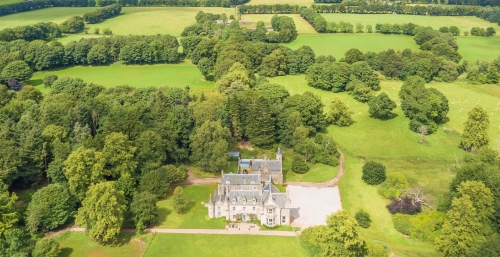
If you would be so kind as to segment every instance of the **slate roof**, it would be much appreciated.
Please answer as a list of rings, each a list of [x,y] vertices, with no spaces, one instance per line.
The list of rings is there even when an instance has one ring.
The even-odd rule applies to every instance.
[[[276,194],[272,194],[272,197],[273,199],[280,208],[285,208],[287,197],[286,193],[280,193]]]
[[[269,160],[259,159],[255,159],[252,165],[252,170],[255,171],[259,171],[264,164],[267,164],[273,172],[274,171],[280,171],[281,169],[281,161],[277,160]]]
[[[245,199],[247,204],[249,203],[253,203],[253,199],[255,198],[257,204],[259,204],[262,196],[262,191],[258,190],[232,190],[227,194],[228,200],[232,202],[233,198],[235,199],[236,203],[245,203]]]
[[[260,176],[259,174],[233,174],[229,173],[231,174],[223,174],[222,179],[222,184],[229,184],[248,185],[259,184],[261,183]]]

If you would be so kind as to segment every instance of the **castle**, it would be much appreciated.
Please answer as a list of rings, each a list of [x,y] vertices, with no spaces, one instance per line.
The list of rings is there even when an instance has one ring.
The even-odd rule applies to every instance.
[[[206,205],[208,209],[208,214],[210,218],[224,217],[228,220],[235,221],[246,221],[254,219],[259,219],[261,224],[267,226],[286,225],[290,225],[290,210],[291,202],[287,193],[282,193],[272,183],[283,183],[282,164],[282,151],[278,148],[275,160],[270,160],[265,155],[263,159],[240,159],[238,165],[238,174],[229,173],[225,174],[222,170],[222,180]]]

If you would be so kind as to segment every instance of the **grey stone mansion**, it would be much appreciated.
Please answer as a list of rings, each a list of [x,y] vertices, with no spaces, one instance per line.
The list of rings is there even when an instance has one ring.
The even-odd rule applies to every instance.
[[[262,159],[240,159],[238,165],[238,171],[234,175],[233,173],[225,174],[222,170],[222,180],[218,187],[210,197],[209,202],[205,205],[208,209],[208,214],[210,218],[224,217],[228,220],[235,221],[248,221],[254,219],[258,219],[262,225],[270,226],[283,225],[290,225],[290,210],[291,202],[287,193],[282,193],[272,183],[283,183],[282,162],[282,153],[279,147],[276,155],[276,159],[272,160],[266,156]]]

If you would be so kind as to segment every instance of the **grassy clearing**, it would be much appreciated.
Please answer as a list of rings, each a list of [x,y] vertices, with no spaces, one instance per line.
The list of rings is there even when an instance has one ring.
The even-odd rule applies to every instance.
[[[305,182],[322,182],[327,181],[332,179],[336,176],[338,171],[338,167],[335,167],[328,165],[318,163],[314,164],[308,172],[304,174],[297,174],[291,170],[291,163],[284,163],[284,166],[287,166],[287,168],[284,167],[284,181]],[[289,159],[291,159],[291,155],[290,157]]]
[[[159,207],[159,215],[157,225],[158,228],[189,228],[212,229],[223,229],[225,226],[225,219],[221,218],[215,219],[209,219],[207,208],[202,204],[209,200],[209,195],[217,188],[217,184],[213,184],[209,185],[196,185],[184,187],[184,195],[190,202],[184,213],[178,214],[174,211],[173,206],[172,192],[169,193],[165,199],[157,202],[157,206]]]
[[[313,0],[249,0],[251,1],[246,4],[251,5],[265,5],[284,4],[296,5],[305,6],[309,6],[315,3],[314,2]]]
[[[59,242],[61,251],[59,255],[61,257],[65,257],[70,256],[74,257],[85,256],[97,256],[101,257],[114,256],[129,257],[142,256],[143,253],[153,237],[153,234],[145,234],[137,237],[135,234],[120,234],[113,244],[102,245],[89,238],[85,233],[79,232],[67,232],[60,235],[55,239]]]
[[[53,74],[59,77],[65,77],[80,78],[87,82],[93,82],[108,87],[112,87],[118,85],[129,85],[135,87],[166,86],[183,88],[188,84],[192,91],[205,87],[213,87],[214,83],[209,81],[204,81],[203,76],[195,66],[187,62],[179,64],[135,65],[124,65],[117,63],[107,66],[81,66],[71,67],[42,72],[35,74],[28,83],[37,87],[43,92],[47,92],[50,90],[43,87],[43,78],[49,74]]]
[[[48,8],[26,12],[18,13],[0,17],[0,29],[11,28],[26,25],[30,25],[41,22],[54,22],[59,24],[63,22],[69,18],[76,15],[82,15],[87,12],[101,8],[99,7],[55,7],[53,8]]]
[[[184,234],[156,234],[144,256],[194,257],[201,256],[237,256],[241,257],[270,256],[276,257],[305,256],[297,238],[293,237],[262,236],[244,235],[206,235]],[[277,246],[286,246],[278,249]]]
[[[363,235],[366,239],[380,241],[388,245],[391,250],[402,256],[436,256],[433,245],[405,238],[394,229],[391,216],[384,207],[388,202],[377,194],[376,187],[366,185],[361,179],[361,170],[363,163],[367,160],[376,160],[384,164],[389,172],[399,171],[405,174],[411,184],[418,184],[424,187],[429,196],[437,197],[447,191],[447,186],[454,175],[448,170],[454,163],[455,158],[460,158],[464,153],[457,147],[468,111],[478,103],[489,111],[491,125],[490,130],[491,146],[500,150],[500,117],[498,113],[500,109],[500,98],[486,92],[500,92],[497,86],[491,85],[491,90],[487,84],[479,87],[458,83],[431,83],[426,86],[436,88],[445,94],[449,100],[450,110],[448,116],[450,120],[437,133],[427,136],[424,144],[418,143],[418,135],[408,130],[408,122],[399,106],[395,111],[396,117],[385,121],[370,118],[367,113],[368,109],[367,105],[353,100],[351,96],[346,93],[340,93],[336,94],[308,87],[304,75],[273,78],[269,80],[273,83],[283,84],[293,95],[309,91],[319,94],[322,101],[327,107],[333,98],[338,97],[342,98],[353,112],[354,124],[349,127],[328,126],[328,132],[336,141],[346,156],[346,172],[339,185],[344,208],[353,216],[358,209],[363,208],[369,212],[373,220],[372,227],[363,230]],[[397,94],[403,82],[397,81],[381,81],[382,91],[386,93],[399,104]]]
[[[353,24],[360,23],[366,26],[366,25],[370,24],[374,27],[377,23],[392,23],[390,24],[399,23],[412,23],[423,26],[429,26],[438,29],[443,26],[449,26],[454,25],[458,27],[462,33],[465,31],[470,31],[472,27],[483,27],[481,28],[494,27],[497,32],[500,28],[497,24],[491,23],[476,17],[466,16],[434,16],[412,15],[403,15],[381,14],[343,14],[335,13],[333,14],[321,14],[327,21],[338,22],[342,21],[345,22],[349,22]]]
[[[95,27],[102,29],[105,28],[110,28],[115,35],[145,35],[168,34],[175,36],[179,36],[185,27],[196,23],[195,16],[200,11],[208,12],[217,14],[224,13],[228,15],[235,15],[235,8],[203,7],[123,7],[120,15],[98,24],[93,24],[89,26],[89,32],[92,32]]]
[[[338,59],[342,58],[347,50],[353,48],[357,48],[364,52],[368,51],[377,52],[384,51],[391,48],[395,50],[402,50],[409,48],[416,51],[418,48],[412,37],[400,35],[386,35],[375,33],[370,34],[364,33],[366,34],[328,34],[306,35],[299,35],[297,39],[286,45],[294,50],[304,45],[308,45],[314,50],[316,55],[332,55]]]
[[[491,61],[495,59],[500,56],[500,36],[489,37],[463,36],[459,36],[461,37],[456,37],[459,48],[458,51],[462,56],[464,60],[471,62],[478,60],[483,61]]]
[[[246,21],[248,22],[246,26],[246,27],[251,28],[255,28],[258,21],[262,21],[266,23],[266,27],[272,27],[271,24],[271,20],[274,15],[275,14],[250,14],[248,15],[242,15],[241,19]],[[287,16],[292,17],[296,26],[297,30],[299,34],[317,34],[317,33],[311,25],[297,14],[289,14],[285,16]]]

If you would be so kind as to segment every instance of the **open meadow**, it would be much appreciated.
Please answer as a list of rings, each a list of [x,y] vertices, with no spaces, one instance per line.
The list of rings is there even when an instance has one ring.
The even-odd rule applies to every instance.
[[[301,257],[306,256],[300,245],[298,238],[294,237],[274,236],[235,235],[214,235],[192,234],[156,234],[151,243],[144,256],[149,257],[163,256],[174,257],[222,256],[255,257],[257,256],[282,257]]]
[[[52,8],[48,8],[19,13],[13,14],[8,15],[0,17],[0,29],[11,28],[19,26],[30,25],[41,22],[54,22],[59,24],[63,22],[69,18],[78,15],[82,15],[87,12],[101,8],[99,7],[54,7]]]
[[[469,62],[473,62],[477,60],[484,61],[492,61],[500,56],[500,37],[498,36],[490,37],[460,36],[456,37],[458,46],[459,46],[458,52],[463,56],[463,60],[468,60]]]
[[[258,21],[262,21],[266,23],[266,27],[271,27],[271,20],[274,14],[245,14],[241,16],[241,20],[247,21],[246,27],[251,28],[255,28]],[[298,14],[287,14],[286,16],[293,18],[298,33],[302,35],[307,34],[317,34],[314,28]]]
[[[210,81],[204,81],[203,76],[197,68],[197,67],[188,63],[184,64],[129,65],[124,65],[116,63],[108,66],[81,66],[71,67],[48,71],[35,74],[28,83],[37,87],[43,92],[48,92],[49,88],[44,88],[43,83],[43,78],[49,74],[53,74],[59,77],[65,77],[80,78],[87,82],[93,82],[108,87],[112,87],[118,85],[129,85],[135,87],[167,86],[183,88],[188,84],[193,91],[203,87],[213,87],[214,83]]]
[[[59,242],[61,251],[58,257],[85,257],[89,256],[110,257],[120,256],[121,257],[131,257],[142,256],[153,236],[153,234],[146,234],[138,236],[131,233],[121,233],[115,241],[109,244],[100,244],[91,239],[83,232],[66,232],[56,237],[56,241]]]
[[[377,23],[383,24],[384,23],[397,24],[408,23],[413,23],[422,26],[429,26],[434,29],[438,29],[443,26],[449,27],[453,25],[458,27],[462,33],[465,31],[470,31],[472,27],[482,27],[480,28],[494,27],[496,31],[500,31],[500,26],[497,24],[489,22],[473,16],[435,16],[413,15],[374,14],[356,14],[334,13],[328,13],[326,14],[321,14],[328,22],[349,22],[353,24],[360,23],[366,26],[369,24],[374,28]]]
[[[388,49],[401,50],[408,48],[415,50],[419,49],[412,37],[401,35],[387,35],[375,33],[366,33],[362,34],[328,34],[306,35],[300,35],[292,42],[286,45],[294,50],[304,45],[310,46],[315,52],[316,56],[321,55],[332,55],[336,58],[339,59],[343,57],[345,52],[352,48],[357,48],[364,52],[368,51],[377,52],[384,51]]]

